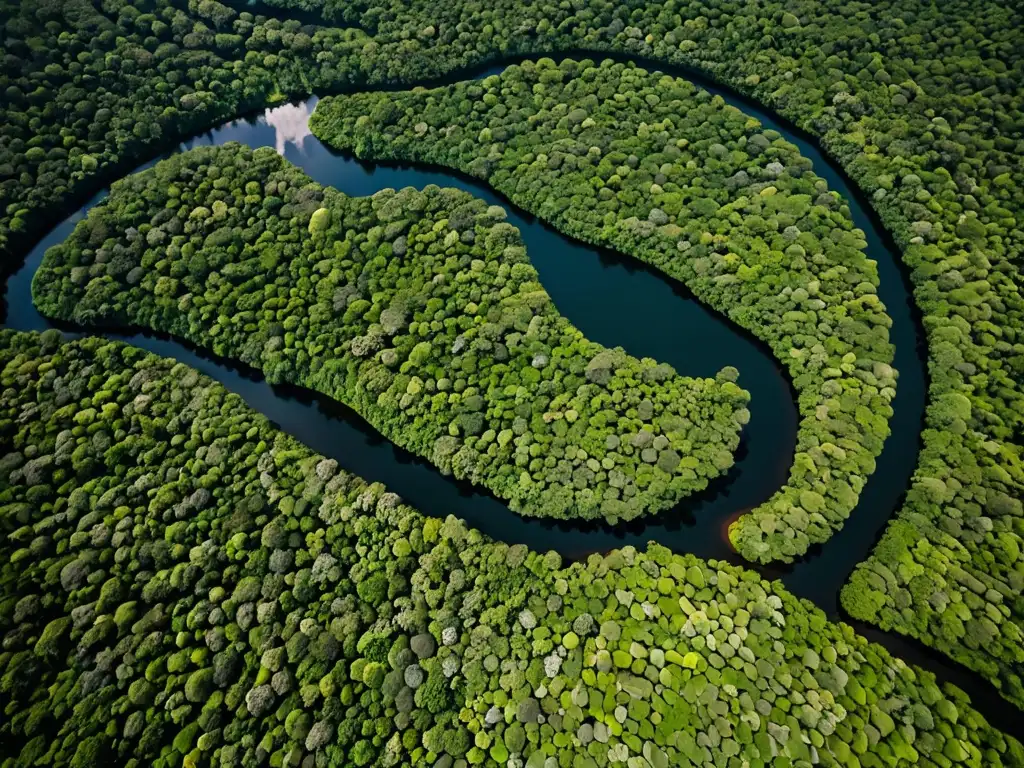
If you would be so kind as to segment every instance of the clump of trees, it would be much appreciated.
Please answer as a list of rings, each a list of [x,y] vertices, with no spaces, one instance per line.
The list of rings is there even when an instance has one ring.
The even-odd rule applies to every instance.
[[[915,300],[926,316],[931,382],[924,443],[914,487],[885,540],[848,589],[848,611],[919,638],[985,675],[1020,706],[1020,640],[1024,627],[1024,607],[1020,603],[1024,537],[1015,508],[1002,500],[1024,498],[1024,392],[1022,388],[1024,307],[1020,294],[1024,173],[1020,127],[1024,120],[1023,20],[1019,6],[987,0],[955,0],[925,7],[912,0],[898,0],[885,6],[834,0],[806,3],[734,4],[691,0],[669,3],[626,3],[592,0],[581,7],[570,3],[456,0],[442,4],[401,0],[359,0],[338,14],[329,0],[321,5],[324,18],[345,18],[373,35],[372,55],[384,54],[370,77],[389,81],[409,72],[435,74],[478,63],[497,54],[601,49],[698,68],[767,104],[817,137],[866,192],[900,245],[916,286]],[[973,622],[990,621],[997,631],[987,643],[968,638],[963,622],[968,615]],[[972,414],[960,422],[948,417],[950,398],[969,400]],[[995,604],[965,584],[961,571],[1003,598]],[[866,573],[880,568],[895,574],[884,589]],[[941,577],[913,580],[919,568]],[[870,593],[870,602],[852,599]],[[274,0],[285,7],[297,0]]]
[[[354,198],[320,186],[273,151],[231,145],[193,149],[115,185],[109,199],[93,210],[64,244],[49,250],[33,283],[36,302],[44,314],[81,324],[135,324],[174,334],[263,370],[271,383],[290,382],[314,388],[351,406],[392,441],[429,459],[447,473],[484,485],[524,515],[619,521],[666,508],[731,466],[750,396],[733,382],[735,371],[724,370],[718,380],[681,378],[671,367],[590,342],[558,312],[538,280],[517,230],[504,221],[505,211],[452,189],[385,190],[369,198]]]
[[[313,765],[566,765],[583,758],[597,765],[754,764],[1020,765],[1024,754],[1018,741],[989,727],[956,687],[940,688],[930,674],[911,667],[750,571],[652,546],[643,554],[630,547],[563,568],[558,557],[488,540],[456,520],[424,518],[380,485],[368,485],[279,432],[235,395],[182,364],[95,337],[63,343],[58,333],[20,334],[0,332],[0,636],[1,764],[70,766]]]
[[[500,75],[432,90],[338,96],[319,103],[310,126],[321,140],[364,157],[427,161],[447,165],[483,178],[518,204],[575,237],[627,252],[685,282],[696,295],[769,343],[790,371],[800,397],[801,420],[795,461],[788,483],[764,504],[739,518],[729,536],[742,555],[754,561],[792,560],[840,528],[853,506],[886,436],[896,380],[888,334],[890,320],[876,294],[877,273],[842,201],[814,173],[792,144],[687,81],[612,62],[542,60],[508,68]]]

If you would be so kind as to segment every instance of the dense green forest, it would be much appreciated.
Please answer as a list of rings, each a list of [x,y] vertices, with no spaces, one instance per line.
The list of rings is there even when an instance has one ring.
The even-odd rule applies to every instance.
[[[914,637],[978,672],[1018,707],[1024,707],[1024,302],[1020,293],[1024,227],[1024,15],[1019,4],[992,2],[843,1],[551,0],[266,0],[280,17],[301,9],[303,22],[256,15],[240,0],[0,0],[0,271],[12,271],[49,224],[106,182],[210,125],[294,96],[402,87],[519,53],[535,58],[490,81],[426,91],[338,98],[329,107],[359,135],[329,137],[368,156],[402,152],[470,170],[557,223],[571,204],[580,217],[575,236],[609,242],[635,256],[664,229],[717,222],[656,262],[668,273],[719,278],[704,300],[751,298],[730,308],[771,341],[801,391],[801,455],[779,500],[788,505],[779,521],[763,508],[734,527],[733,540],[750,559],[792,558],[843,523],[885,435],[890,391],[883,307],[870,304],[875,277],[839,200],[820,187],[791,146],[679,79],[653,75],[661,62],[696,68],[775,110],[814,138],[844,166],[895,239],[914,285],[927,339],[928,405],[917,472],[883,538],[850,578],[842,605],[855,618]],[[315,641],[283,617],[298,611],[290,569],[328,541],[302,494],[317,484],[311,456],[216,388],[139,352],[93,340],[61,346],[51,337],[4,335],[1,545],[9,554],[0,595],[0,750],[6,765],[206,764],[193,749],[222,748],[221,764],[505,762],[520,747],[543,743],[557,765],[618,762],[748,764],[1022,764],[1021,755],[985,727],[953,691],[950,704],[916,674],[751,574],[659,550],[614,553],[572,566],[559,578],[546,557],[488,542],[451,520],[414,543],[412,520],[424,531],[437,526],[345,475],[353,496],[337,566],[342,580],[303,581],[343,593],[322,617],[345,645],[392,610],[386,570],[366,597],[357,590],[384,547],[408,540],[381,568],[405,569],[396,602],[440,546],[447,570],[418,583],[438,618],[333,657],[348,660],[338,678],[320,693],[323,658],[298,660]],[[480,587],[468,610],[496,627],[467,654],[487,681],[447,688],[443,706],[422,702],[440,686],[429,659],[407,686],[391,637],[438,634],[465,609],[443,580],[457,571]],[[653,683],[639,697],[617,687],[633,643],[663,642],[642,600],[618,601],[615,583],[648,578],[707,606],[690,645],[710,666],[653,665],[653,653],[629,662],[630,676]],[[842,233],[827,251],[864,280],[844,292],[811,298],[829,286],[800,233],[767,268],[748,260],[759,223],[792,215],[773,206],[810,208],[811,231]],[[515,728],[524,682],[558,644],[579,664],[584,704],[573,686],[528,697],[548,723]],[[227,620],[228,596],[246,568],[275,585],[258,601],[274,630]],[[545,607],[569,593],[596,618],[599,599],[621,633],[575,633],[577,647],[564,646],[563,609]],[[754,615],[771,599],[751,661],[733,652],[722,606]],[[592,66],[588,81],[539,60],[546,52],[599,61],[601,50],[634,55],[642,67]],[[194,471],[206,479],[201,502],[156,502],[160,490]],[[167,427],[196,386],[208,426],[186,436]],[[828,357],[844,346],[835,377],[788,352],[821,337]],[[809,318],[859,300],[867,332],[838,333],[844,319]],[[588,131],[607,140],[632,125],[624,159],[577,137]],[[184,260],[167,254],[145,268],[166,261],[162,291],[192,277]],[[238,454],[223,444],[210,471],[195,452],[250,429]],[[844,475],[836,493],[809,486],[826,463]],[[437,129],[464,104],[469,111],[457,143]],[[147,416],[146,385],[169,399],[162,420]],[[75,264],[60,287],[77,296],[77,279],[110,291]],[[286,537],[247,542],[274,518],[292,529]],[[681,194],[656,177],[674,162],[691,196]],[[726,416],[715,439],[731,452],[737,423]],[[263,667],[263,652],[297,637],[294,666],[287,649]],[[529,606],[533,628],[501,612],[506,604]],[[587,184],[588,196],[559,195],[558,179]],[[834,409],[825,402],[834,383],[855,386]],[[755,186],[757,211],[729,206]],[[288,247],[311,239],[312,210]],[[841,455],[812,443],[842,433]],[[691,144],[668,146],[659,137],[686,130]],[[147,249],[137,230],[107,234]],[[186,683],[224,651],[221,669]],[[801,491],[821,496],[818,512],[807,513]],[[219,327],[220,315],[209,310],[195,327]],[[447,733],[461,751],[436,751]],[[253,425],[239,433],[221,425],[233,419]],[[690,565],[709,581],[686,585]],[[671,727],[684,734],[671,744],[659,735]],[[847,665],[836,678],[821,659]],[[659,115],[676,99],[686,112]],[[243,283],[220,282],[225,297]],[[833,690],[846,677],[854,693]]]
[[[751,561],[791,560],[827,538],[848,516],[883,444],[896,383],[888,337],[889,319],[876,293],[877,269],[863,254],[863,233],[854,229],[843,204],[810,169],[795,147],[733,108],[684,81],[622,64],[543,60],[509,68],[502,75],[432,91],[366,94],[323,100],[310,122],[316,136],[338,148],[355,150],[360,157],[427,161],[447,165],[483,178],[521,206],[579,239],[612,247],[651,264],[684,282],[696,295],[769,343],[777,357],[786,362],[798,392],[802,420],[789,482],[769,500],[734,523],[729,535],[739,552]]]
[[[837,525],[853,506],[859,482],[843,482],[843,472],[870,471],[871,465],[858,464],[858,452],[877,452],[886,433],[872,374],[884,366],[884,317],[867,278],[861,281],[847,241],[834,234],[836,201],[816,194],[812,175],[801,172],[797,153],[777,137],[774,143],[733,109],[707,97],[694,108],[695,89],[682,81],[612,63],[541,62],[510,68],[501,76],[431,91],[344,96],[324,101],[310,122],[321,138],[366,157],[417,159],[444,164],[480,176],[523,206],[583,239],[611,244],[687,281],[700,296],[772,341],[779,358],[789,361],[797,386],[820,396],[803,395],[804,431],[789,486],[763,508],[735,522],[730,535],[741,553],[753,560],[790,556],[827,537],[830,528],[808,526],[803,492],[815,492],[829,500],[819,512]],[[1009,261],[985,278],[987,232],[979,204],[941,206],[956,184],[943,167],[917,175],[904,163],[899,186],[914,217],[906,257],[922,260],[913,274],[921,289],[932,348],[932,393],[922,461],[905,507],[872,557],[859,568],[844,593],[844,605],[854,616],[916,633],[998,682],[1005,696],[1024,704],[1024,642],[1023,471],[1018,444],[999,442],[1019,430],[1022,403],[1014,383],[1024,371],[1024,345],[1016,342],[1014,327],[991,323],[1000,310],[1013,314],[1021,305],[1016,292],[987,305],[983,295],[1015,269]],[[1007,354],[1001,376],[997,353],[986,359],[968,348],[971,318],[980,323],[978,341]],[[873,198],[893,222],[887,189],[892,175],[876,178]],[[815,339],[835,358],[851,355],[846,377],[836,377],[839,360],[816,355]],[[984,211],[1011,223],[1010,211],[991,201]],[[923,179],[947,188],[942,196],[920,188]],[[947,229],[931,219],[948,211],[956,215]],[[963,391],[953,386],[958,375],[969,382]]]
[[[642,759],[645,765],[1020,765],[1024,755],[1021,744],[991,729],[955,688],[941,690],[929,673],[908,666],[753,572],[652,546],[644,553],[628,548],[564,567],[558,557],[487,540],[454,519],[424,518],[379,485],[367,485],[278,431],[235,396],[182,364],[97,338],[62,343],[58,333],[20,334],[0,333],[0,435],[10,450],[0,463],[3,649],[0,656],[3,764],[167,766],[437,764],[614,765]]]
[[[353,198],[319,185],[272,150],[231,145],[193,149],[116,184],[108,201],[93,210],[66,242],[50,250],[34,280],[34,299],[43,313],[79,324],[143,326],[174,334],[265,371],[268,381],[302,384],[349,404],[385,436],[457,476],[486,486],[523,515],[623,521],[666,508],[731,466],[741,425],[748,420],[747,394],[732,382],[736,371],[723,371],[718,380],[681,378],[669,367],[589,342],[559,314],[540,284],[516,229],[504,222],[505,212],[455,190],[384,190],[370,198]]]

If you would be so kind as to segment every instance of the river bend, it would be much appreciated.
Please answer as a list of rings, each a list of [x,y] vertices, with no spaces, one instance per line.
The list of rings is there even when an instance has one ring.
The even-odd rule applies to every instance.
[[[364,162],[330,150],[309,133],[308,120],[318,99],[314,98],[227,123],[178,145],[171,153],[235,140],[253,147],[270,146],[318,182],[354,196],[370,195],[384,188],[443,186],[460,188],[508,211],[508,221],[521,231],[530,258],[559,311],[594,341],[669,363],[685,376],[712,376],[728,364],[740,370],[739,384],[751,392],[751,413],[734,466],[703,492],[684,500],[674,509],[617,526],[520,517],[491,495],[437,471],[424,460],[392,445],[350,409],[323,395],[293,386],[270,387],[258,372],[159,334],[121,329],[86,329],[189,364],[217,381],[313,450],[336,459],[340,466],[370,481],[381,481],[419,511],[436,516],[454,515],[493,538],[542,550],[554,549],[570,560],[629,544],[642,548],[652,539],[674,550],[752,567],[732,552],[725,533],[729,523],[738,514],[766,500],[786,481],[794,450],[798,417],[792,383],[767,346],[720,314],[699,303],[682,284],[630,258],[569,239],[508,202],[482,182],[446,169]],[[713,82],[699,72],[619,54],[572,52],[572,57],[614,58],[689,79],[787,137],[812,162],[814,171],[847,201],[855,225],[865,233],[868,255],[878,263],[879,293],[893,322],[890,334],[900,378],[889,437],[857,505],[843,529],[792,566],[757,569],[837,618],[839,590],[856,563],[867,557],[886,522],[899,507],[917,460],[927,387],[923,336],[909,281],[893,241],[840,166],[821,152],[814,139],[744,96]],[[915,641],[857,623],[857,629],[899,657],[926,668],[970,693],[975,706],[996,726],[1012,732],[1014,718],[988,684],[964,668]],[[46,234],[6,283],[6,328],[41,331],[57,326],[69,336],[84,335],[82,330],[58,326],[37,313],[31,298],[31,281],[47,248],[64,240],[90,209],[106,197],[105,189]],[[486,77],[530,56],[522,56],[445,77],[444,82]],[[134,171],[154,165],[154,159]]]

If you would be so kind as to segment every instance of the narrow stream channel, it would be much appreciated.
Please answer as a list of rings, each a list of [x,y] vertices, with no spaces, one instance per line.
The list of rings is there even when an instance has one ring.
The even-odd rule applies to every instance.
[[[752,567],[731,551],[724,530],[735,515],[766,500],[785,481],[792,459],[798,418],[791,383],[766,346],[727,319],[697,302],[683,285],[627,257],[582,244],[564,236],[509,203],[483,183],[448,170],[388,164],[368,164],[330,150],[309,133],[308,122],[317,98],[273,108],[256,117],[232,121],[179,145],[173,152],[231,141],[274,148],[320,183],[360,197],[390,187],[439,185],[460,188],[508,211],[508,220],[522,232],[530,258],[559,310],[592,340],[672,364],[682,375],[711,376],[728,364],[740,369],[739,384],[751,392],[751,421],[746,428],[735,466],[703,493],[683,501],[676,509],[616,527],[521,518],[493,496],[438,472],[424,460],[392,445],[357,415],[331,398],[295,386],[270,387],[259,373],[159,334],[121,329],[73,329],[53,324],[38,313],[31,301],[31,280],[47,248],[64,240],[89,209],[107,196],[100,192],[41,239],[6,285],[6,328],[37,331],[57,326],[70,337],[98,333],[189,364],[217,381],[315,451],[336,459],[342,467],[371,481],[381,481],[426,515],[455,515],[491,537],[541,550],[555,549],[570,560],[623,545],[656,541],[674,550]],[[640,65],[688,78],[786,136],[813,164],[815,172],[847,201],[855,224],[865,232],[869,256],[878,262],[879,293],[893,320],[891,333],[900,377],[890,437],[846,527],[794,566],[758,569],[767,577],[780,578],[792,593],[810,600],[834,618],[841,618],[837,595],[853,566],[868,555],[881,530],[900,504],[917,460],[926,389],[923,340],[908,282],[895,247],[862,196],[833,161],[824,157],[811,138],[752,102],[692,71],[636,60]],[[913,640],[858,624],[857,629],[904,660],[920,665],[969,692],[976,707],[995,725],[1013,733],[1016,716],[980,677]],[[498,73],[521,57],[447,77],[448,82]],[[600,57],[628,60],[627,56],[575,52],[573,58]]]

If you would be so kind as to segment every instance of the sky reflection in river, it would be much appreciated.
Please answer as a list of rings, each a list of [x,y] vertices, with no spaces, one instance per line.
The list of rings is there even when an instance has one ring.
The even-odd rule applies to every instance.
[[[259,120],[275,130],[275,148],[279,155],[285,156],[287,144],[291,144],[303,153],[303,145],[306,138],[312,134],[309,128],[309,118],[312,112],[312,105],[308,100],[295,104],[289,103],[267,110]]]

